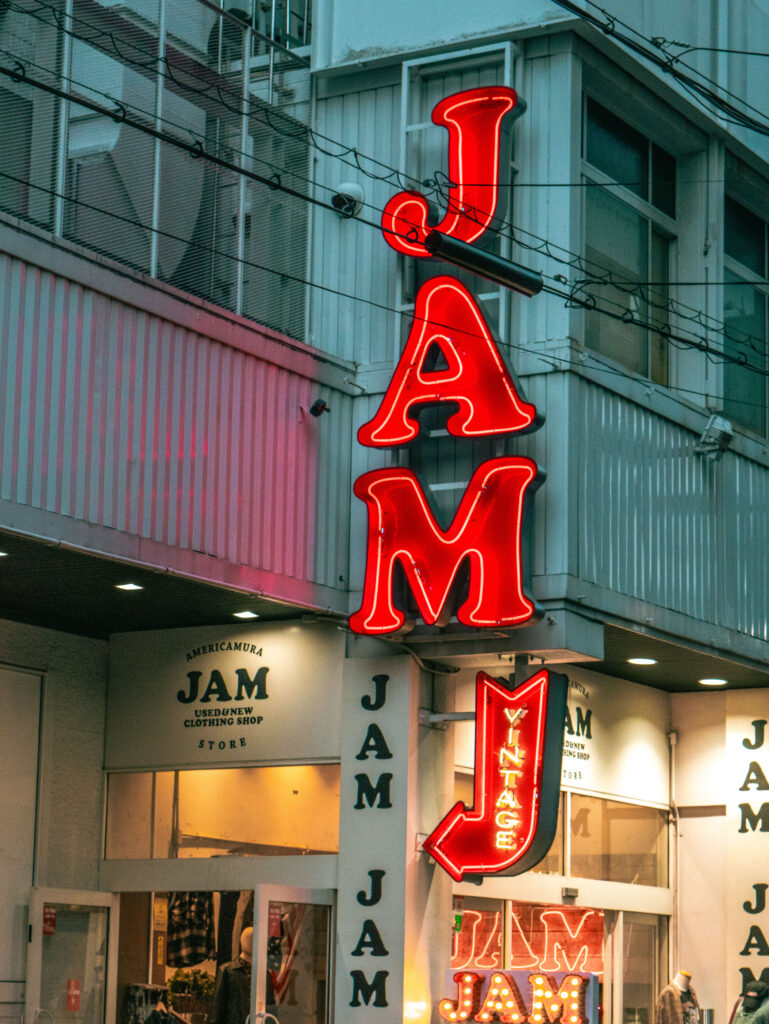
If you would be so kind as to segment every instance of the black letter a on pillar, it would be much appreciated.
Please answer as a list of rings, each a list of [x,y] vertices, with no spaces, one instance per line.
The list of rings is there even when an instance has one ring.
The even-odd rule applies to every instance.
[[[369,949],[372,956],[380,957],[389,955],[389,951],[385,947],[377,928],[373,920],[368,919],[364,921],[362,931],[355,949],[351,953],[352,956],[362,956],[364,949]]]

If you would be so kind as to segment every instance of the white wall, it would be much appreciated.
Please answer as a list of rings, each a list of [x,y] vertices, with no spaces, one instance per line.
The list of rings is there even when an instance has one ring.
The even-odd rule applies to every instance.
[[[27,678],[43,677],[40,716],[35,715],[36,695],[31,693],[29,702],[20,697],[3,708],[3,733],[29,736],[29,742],[37,743],[37,722],[30,723],[30,711],[40,723],[36,858],[34,878],[29,864],[29,880],[39,886],[84,889],[97,888],[102,826],[102,756],[104,737],[107,644],[103,642],[2,620],[0,624],[0,664],[31,675]],[[0,920],[5,924],[0,940],[0,1004],[15,1004],[22,998],[26,948],[26,907],[18,902],[18,893],[3,886],[0,895]],[[9,836],[7,819],[3,820],[3,840],[0,849],[0,877],[4,877],[16,846],[28,848],[29,815],[16,820]],[[14,766],[12,777],[0,779],[1,786],[22,786],[30,793],[32,804],[28,811],[34,817],[36,755]]]

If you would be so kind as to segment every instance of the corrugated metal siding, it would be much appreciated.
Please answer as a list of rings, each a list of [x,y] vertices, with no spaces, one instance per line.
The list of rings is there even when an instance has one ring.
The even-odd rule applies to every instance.
[[[633,598],[766,640],[768,635],[766,610],[769,605],[769,567],[756,554],[765,545],[769,489],[769,473],[766,468],[729,451],[717,463],[694,453],[696,435],[621,397],[582,380],[577,384],[578,436],[571,440],[577,505],[568,520],[579,529],[579,577]]]
[[[3,254],[0,258],[0,447],[8,454],[0,467],[0,498],[167,544],[305,581],[339,587],[338,575],[345,575],[350,487],[325,487],[323,502],[318,497],[318,480],[340,482],[339,467],[349,464],[351,399],[298,374]],[[316,419],[304,412],[318,396],[325,397],[335,414]]]
[[[391,310],[395,294],[396,254],[385,242],[381,232],[355,219],[344,219],[329,211],[319,210],[313,216],[313,282],[330,290],[312,289],[312,336],[309,341],[325,351],[362,365],[394,361],[395,315]],[[318,102],[316,127],[323,135],[357,146],[360,152],[396,167],[400,146],[400,90],[394,85],[326,99]],[[343,181],[357,181],[365,191],[365,203],[360,217],[378,224],[384,204],[399,189],[391,183],[374,180],[356,169],[353,156],[348,156],[346,162],[330,157],[318,157],[315,164],[314,177],[323,186],[316,191],[319,196],[329,202],[333,190]],[[382,174],[382,169],[367,163],[367,170]]]

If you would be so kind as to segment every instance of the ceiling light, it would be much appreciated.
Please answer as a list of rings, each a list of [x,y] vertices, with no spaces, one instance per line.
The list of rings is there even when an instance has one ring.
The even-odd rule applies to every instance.
[[[702,678],[698,680],[699,684],[705,686],[724,686],[727,684],[727,680],[723,678],[717,678]]]
[[[652,665],[657,664],[657,659],[650,658],[646,657],[632,657],[627,659],[627,662],[634,665]]]
[[[254,619],[259,617],[258,614],[248,610],[244,610],[239,612],[233,613],[234,617],[242,619]]]
[[[126,591],[133,591],[144,590],[143,586],[133,583],[132,582],[116,585],[116,589],[120,589]]]
[[[10,554],[8,552],[4,551],[0,551],[0,557],[6,557]]]

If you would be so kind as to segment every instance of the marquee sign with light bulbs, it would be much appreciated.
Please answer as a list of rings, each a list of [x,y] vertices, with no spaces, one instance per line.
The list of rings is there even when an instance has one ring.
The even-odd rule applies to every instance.
[[[449,977],[457,991],[453,998],[442,999],[438,1004],[438,1013],[443,1021],[453,1022],[474,1021],[483,1024],[499,1021],[503,1024],[594,1024],[597,1020],[597,975],[571,972],[549,974],[510,970],[500,971],[471,970],[457,972]]]

